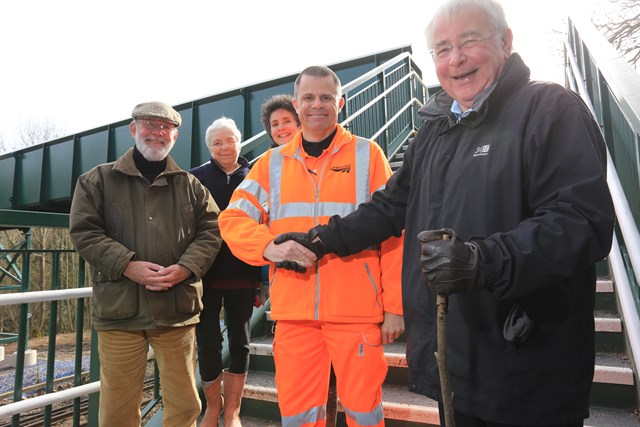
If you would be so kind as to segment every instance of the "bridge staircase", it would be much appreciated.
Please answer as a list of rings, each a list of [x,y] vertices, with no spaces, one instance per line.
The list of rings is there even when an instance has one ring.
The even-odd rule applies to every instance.
[[[640,79],[589,24],[570,21],[566,46],[567,86],[584,96],[601,126],[611,155],[609,161],[609,184],[615,202],[618,221],[615,240],[610,256],[600,264],[595,319],[598,351],[591,401],[591,416],[584,425],[595,427],[638,426],[638,366],[640,358],[639,282],[640,270],[640,238],[637,233],[640,222],[640,154],[640,101],[636,94]],[[114,160],[132,145],[127,129],[129,118],[113,124],[5,155],[0,158],[0,228],[29,230],[33,227],[68,227],[68,208],[76,177],[97,164]],[[394,170],[400,167],[405,148],[420,124],[416,110],[439,88],[425,86],[408,47],[332,65],[344,83],[346,107],[339,121],[356,133],[376,140],[384,149]],[[174,157],[184,169],[206,162],[208,155],[203,142],[205,129],[212,120],[224,114],[235,119],[249,138],[242,144],[242,154],[253,160],[268,148],[267,136],[259,130],[258,105],[273,93],[292,93],[294,75],[176,106],[185,120]],[[0,298],[0,306],[18,306],[21,311],[18,352],[27,350],[28,310],[37,303],[53,304],[59,300],[77,299],[82,302],[92,294],[84,278],[84,264],[78,259],[79,272],[63,295],[53,283],[47,291],[29,293],[29,258],[36,250],[20,248],[0,249],[0,290],[6,291]],[[251,366],[242,407],[243,425],[279,425],[280,421],[273,375],[272,328],[268,299],[265,305],[255,310],[252,320]],[[383,403],[386,422],[391,425],[439,426],[437,408],[432,400],[409,392],[405,347],[402,341],[384,348],[390,368],[384,388]],[[43,407],[43,419],[50,415],[52,403],[90,395],[87,424],[74,411],[74,426],[79,425],[97,425],[98,362],[93,347],[88,383],[76,378],[72,389],[54,393],[51,386],[44,395],[23,400],[22,380],[16,379],[14,402],[0,407],[0,419],[11,417],[12,425],[20,425],[21,414]],[[153,400],[143,409],[147,426],[161,425],[161,389],[156,385]],[[20,292],[4,287],[11,275],[11,281],[22,280]],[[55,317],[49,345],[55,348]],[[337,424],[346,425],[339,407]],[[23,268],[21,275],[13,271],[17,265]],[[225,347],[224,358],[228,361],[228,351]]]

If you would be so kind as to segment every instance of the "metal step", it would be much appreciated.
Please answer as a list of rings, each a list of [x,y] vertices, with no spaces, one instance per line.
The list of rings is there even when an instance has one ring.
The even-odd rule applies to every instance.
[[[623,323],[617,313],[613,282],[603,279],[597,282],[597,309],[594,315],[597,351],[591,400],[590,418],[585,421],[585,427],[623,427],[640,424],[634,410],[637,404],[635,400],[635,383],[634,372],[625,352]],[[385,355],[390,369],[383,389],[383,406],[385,414],[385,421],[388,426],[408,426],[415,425],[439,426],[439,421],[436,401],[407,391],[408,373],[404,341],[385,345]],[[251,349],[251,368],[245,394],[247,404],[242,413],[252,417],[263,417],[270,414],[262,425],[279,425],[279,410],[277,406],[277,393],[275,389],[272,336],[264,336],[252,340]],[[344,414],[338,416],[338,426],[344,426]]]
[[[590,417],[585,420],[584,427],[628,427],[640,425],[640,421],[637,415],[630,411],[624,411],[607,408],[595,407],[590,408]],[[281,426],[280,421],[256,418],[246,415],[247,411],[243,406],[242,421],[243,427],[277,427]],[[384,424],[389,425],[394,424],[386,419]],[[342,427],[345,425],[338,422],[337,427]],[[439,423],[435,423],[431,426],[439,426]],[[248,401],[242,405],[250,404],[250,401]],[[412,409],[419,410],[419,408],[409,408]],[[387,411],[385,408],[385,418]]]
[[[386,425],[394,425],[394,421],[408,423],[402,425],[409,425],[414,423],[424,426],[439,426],[437,403],[429,398],[410,392],[404,387],[384,384],[383,389],[383,407]],[[244,425],[247,418],[255,427],[280,425],[277,393],[273,374],[269,372],[250,371],[245,388],[242,410],[242,420]],[[627,427],[640,424],[637,416],[632,409],[620,409],[592,406],[590,410],[590,417],[585,422],[585,427]],[[400,365],[405,364],[402,357],[389,356]],[[257,351],[261,352],[267,350],[267,345],[258,346]],[[258,419],[266,414],[270,414],[270,419]],[[338,411],[343,412],[342,407],[338,403]]]
[[[609,280],[602,279],[597,281],[596,288],[596,300],[595,311],[604,311],[617,312],[617,304],[615,295],[613,282]]]
[[[592,403],[622,408],[632,408],[634,403],[633,388],[635,383],[634,376],[630,361],[622,354],[600,353],[596,355],[596,363],[593,380]],[[404,343],[385,344],[385,354],[389,368],[387,383],[394,385],[405,384],[408,377],[406,356]],[[250,351],[251,357],[251,368],[270,373],[274,371],[273,358],[272,337],[260,338],[257,342],[252,342]]]

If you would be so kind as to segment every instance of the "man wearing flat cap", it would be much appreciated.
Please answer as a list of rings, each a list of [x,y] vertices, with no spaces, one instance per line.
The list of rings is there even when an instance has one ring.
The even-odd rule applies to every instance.
[[[97,332],[101,371],[99,426],[140,426],[140,411],[148,345],[153,348],[160,372],[164,411],[163,427],[195,426],[201,407],[195,384],[195,325],[199,320],[202,290],[201,276],[208,270],[221,244],[217,218],[219,210],[209,192],[195,177],[182,170],[169,155],[178,135],[182,116],[170,106],[160,102],[149,102],[135,106],[129,130],[136,144],[114,162],[100,165],[80,176],[76,185],[70,213],[70,235],[80,255],[93,267],[92,321]]]

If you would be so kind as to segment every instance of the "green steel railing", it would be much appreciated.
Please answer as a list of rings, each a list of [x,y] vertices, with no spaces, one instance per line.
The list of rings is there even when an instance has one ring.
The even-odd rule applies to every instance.
[[[580,94],[599,123],[608,148],[607,180],[614,204],[617,222],[611,251],[608,258],[631,352],[631,359],[637,371],[640,366],[640,303],[638,286],[640,280],[640,184],[640,76],[621,55],[604,38],[590,22],[568,19],[568,38],[565,44],[566,71],[566,85]]]
[[[402,53],[341,87],[346,104],[339,116],[339,122],[354,134],[375,140],[381,147],[390,161],[419,126],[418,112],[428,98],[440,89],[439,85],[426,86],[421,77],[421,72],[409,53]],[[242,152],[254,151],[267,134],[263,131],[242,143]],[[250,161],[253,162],[267,150],[266,146]]]
[[[640,74],[632,68],[620,53],[616,52],[591,23],[583,21],[569,20],[568,45],[575,59],[577,70],[581,76],[577,83],[584,86],[593,106],[594,113],[603,131],[612,159],[621,182],[637,227],[640,226]],[[567,86],[576,87],[576,74],[570,66],[567,75]]]
[[[76,300],[75,315],[76,350],[74,360],[74,373],[70,381],[74,387],[82,385],[82,355],[83,334],[88,328],[83,299],[91,295],[91,288],[84,289],[84,263],[73,249],[14,249],[9,251],[19,258],[22,279],[20,292],[4,293],[0,294],[0,309],[10,306],[19,306],[18,318],[17,347],[15,359],[15,372],[12,402],[22,402],[25,390],[25,375],[27,371],[25,364],[25,356],[30,335],[30,310],[37,304],[36,308],[42,311],[41,315],[48,327],[48,344],[45,379],[40,388],[46,393],[52,393],[57,382],[56,367],[56,338],[58,331],[59,318],[58,301],[67,301]],[[47,265],[49,270],[38,272],[48,284],[47,289],[32,291],[31,286],[33,267],[37,263]],[[78,265],[77,279],[67,284],[66,289],[61,289],[61,265]],[[6,410],[9,406],[0,407],[0,415],[12,415],[12,426],[20,426],[20,412]],[[45,426],[51,425],[52,402],[44,406],[43,422]],[[80,410],[79,399],[74,404],[77,408],[74,414],[79,423]],[[30,246],[30,229],[25,232],[26,247]],[[28,384],[31,391],[38,389],[36,384]],[[39,371],[41,367],[37,366],[29,368],[32,372]],[[5,288],[0,282],[0,291],[6,292]],[[69,306],[67,315],[71,315],[72,308]],[[35,256],[43,259],[35,262]],[[37,382],[37,378],[31,378]],[[51,303],[46,307],[47,302]]]

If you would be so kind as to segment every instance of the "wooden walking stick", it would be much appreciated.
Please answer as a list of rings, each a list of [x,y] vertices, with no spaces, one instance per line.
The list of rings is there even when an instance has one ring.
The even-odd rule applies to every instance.
[[[435,356],[438,366],[443,405],[445,414],[445,427],[455,427],[455,423],[453,407],[453,393],[449,379],[446,351],[447,347],[446,338],[446,317],[448,306],[448,296],[438,294],[436,302],[437,310],[437,349]],[[449,240],[449,235],[442,235],[443,240]]]

